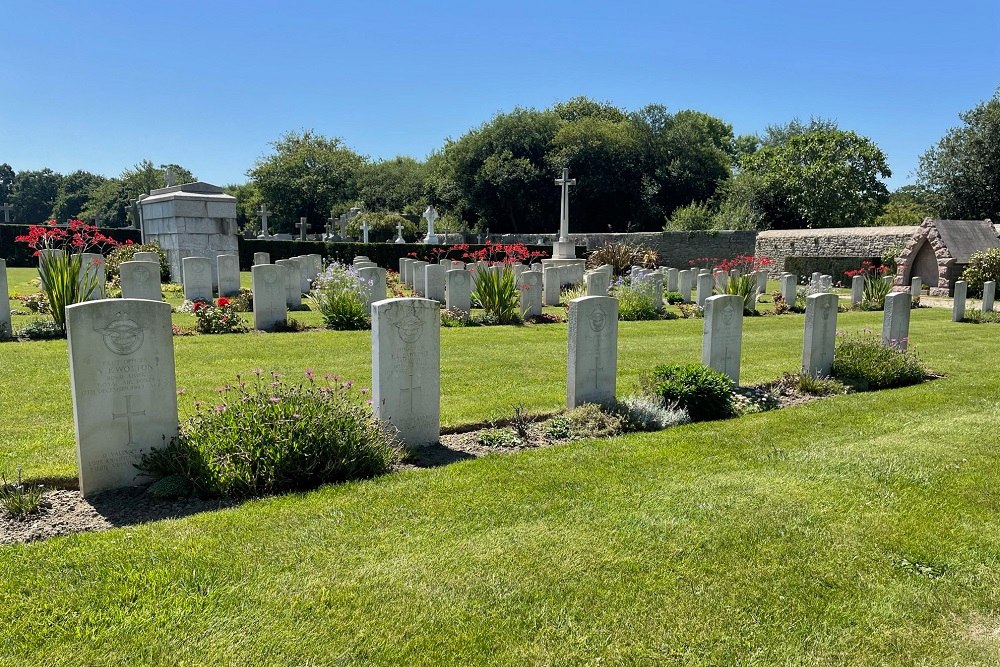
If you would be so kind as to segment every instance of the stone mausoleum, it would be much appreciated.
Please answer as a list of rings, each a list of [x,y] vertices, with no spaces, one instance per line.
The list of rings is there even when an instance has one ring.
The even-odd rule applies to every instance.
[[[967,266],[972,253],[1000,247],[1000,239],[995,228],[990,220],[941,220],[925,218],[908,241],[903,251],[897,258],[898,271],[894,283],[895,288],[902,289],[910,285],[913,277],[919,277],[932,296],[951,296],[955,284]]]
[[[236,199],[224,193],[223,188],[203,182],[194,182],[157,189],[140,201],[143,241],[148,243],[156,241],[164,251],[169,262],[172,280],[179,283],[182,278],[182,259],[186,257],[208,257],[211,261],[214,286],[218,286],[217,255],[238,253]]]

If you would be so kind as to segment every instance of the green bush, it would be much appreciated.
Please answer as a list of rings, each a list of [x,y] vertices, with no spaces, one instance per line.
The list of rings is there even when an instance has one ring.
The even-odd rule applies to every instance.
[[[879,390],[916,384],[922,382],[929,377],[929,372],[914,352],[884,345],[879,337],[875,336],[852,335],[841,338],[836,347],[831,372],[832,377],[857,391]]]
[[[310,294],[309,299],[323,318],[326,328],[337,330],[355,330],[368,328],[370,324],[370,311],[368,305],[368,291],[372,286],[365,285],[354,269],[334,262],[314,280],[314,287]]]
[[[239,316],[233,303],[227,297],[219,297],[215,303],[200,301],[193,302],[192,310],[196,319],[196,330],[200,333],[209,334],[246,333],[249,329],[245,321]]]
[[[64,337],[64,333],[53,320],[39,319],[34,319],[29,322],[14,332],[14,337],[30,340],[47,340],[56,339]]]
[[[654,292],[655,283],[651,280],[636,280],[625,282],[616,286],[611,290],[611,295],[618,299],[618,319],[624,321],[658,320],[660,313],[655,307]]]
[[[107,255],[105,268],[107,280],[111,280],[118,277],[121,263],[133,260],[136,252],[154,252],[159,256],[160,278],[161,283],[169,282],[170,276],[170,267],[163,249],[155,242],[140,244],[132,243],[118,246]]]
[[[510,428],[487,428],[479,431],[477,437],[479,444],[486,447],[505,448],[516,447],[520,442],[518,437]]]
[[[664,295],[664,300],[667,304],[674,305],[680,304],[684,302],[683,297],[680,292],[674,291],[667,291]]]
[[[623,417],[614,410],[605,410],[602,406],[592,403],[586,403],[567,412],[565,416],[568,420],[572,437],[577,438],[600,437],[611,437],[623,432]]]
[[[626,242],[612,242],[588,254],[586,265],[589,270],[607,264],[613,268],[614,275],[621,275],[628,272],[633,265],[651,269],[655,269],[659,260],[658,252],[650,246],[636,245]]]
[[[701,363],[661,365],[654,368],[651,374],[643,378],[642,385],[646,393],[661,397],[666,405],[674,405],[687,411],[692,422],[727,418],[733,415],[733,402],[732,395],[735,385],[731,378],[702,364]]]
[[[970,296],[982,296],[983,286],[986,281],[1000,282],[1000,247],[972,253],[968,264],[962,275],[962,280],[966,281]]]
[[[877,274],[867,274],[864,281],[861,308],[863,310],[883,310],[886,298],[892,289],[892,282]]]
[[[143,455],[139,469],[158,479],[180,474],[189,481],[200,496],[251,497],[316,487],[321,484],[371,477],[388,471],[398,456],[391,429],[371,416],[371,409],[366,403],[367,390],[353,390],[351,382],[341,382],[339,376],[325,376],[327,384],[318,384],[309,370],[304,383],[284,383],[276,372],[267,377],[257,369],[249,382],[238,376],[236,384],[224,386],[218,406],[196,405],[196,413],[181,425],[179,437]]]
[[[40,510],[45,487],[37,484],[33,485],[25,483],[22,478],[22,469],[18,467],[16,481],[8,482],[5,475],[0,472],[0,507],[10,516],[15,519],[21,520]]]
[[[714,225],[715,213],[708,204],[696,202],[675,209],[664,227],[664,231],[700,231],[712,229]]]
[[[617,403],[616,408],[622,419],[623,428],[627,431],[655,431],[690,422],[690,418],[687,411],[674,405],[667,405],[661,396],[645,394],[641,394],[626,397]]]

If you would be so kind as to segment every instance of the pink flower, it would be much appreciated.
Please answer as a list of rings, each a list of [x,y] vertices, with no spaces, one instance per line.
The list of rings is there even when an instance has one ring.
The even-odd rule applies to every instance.
[[[276,396],[270,397],[270,402],[275,403],[279,402],[280,400],[280,398]]]

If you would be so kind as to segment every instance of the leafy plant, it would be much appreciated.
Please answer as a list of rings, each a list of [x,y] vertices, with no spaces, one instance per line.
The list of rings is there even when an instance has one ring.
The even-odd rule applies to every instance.
[[[148,243],[138,244],[127,242],[114,248],[108,255],[106,261],[106,270],[107,278],[111,280],[119,276],[120,265],[127,261],[133,261],[136,253],[141,252],[152,252],[157,253],[161,283],[167,283],[170,278],[170,267],[165,253],[157,241]]]
[[[322,316],[326,328],[337,330],[355,330],[368,328],[370,324],[370,310],[368,304],[372,286],[364,282],[355,269],[333,262],[315,280],[309,298],[311,302]]]
[[[47,340],[56,339],[64,337],[65,333],[55,322],[51,320],[37,319],[30,321],[15,332],[15,337],[31,340]]]
[[[730,276],[724,283],[720,291],[723,294],[737,295],[743,298],[744,304],[743,308],[745,314],[751,315],[756,313],[757,282],[756,275],[751,273],[734,277]]]
[[[623,321],[658,320],[659,314],[654,300],[655,283],[651,280],[630,280],[619,283],[611,290],[611,294],[618,299],[618,319]]]
[[[243,333],[248,331],[248,326],[238,314],[233,304],[228,298],[219,297],[213,305],[211,302],[197,301],[193,303],[193,311],[196,318],[196,329],[199,333],[210,334]]]
[[[849,393],[849,387],[832,377],[815,377],[806,373],[785,373],[775,384],[776,388],[781,389],[786,388],[801,393],[819,396],[828,396]]]
[[[45,292],[37,292],[29,295],[18,295],[14,297],[19,301],[32,313],[45,314],[50,314],[51,310],[49,304],[48,299]]]
[[[664,301],[671,305],[675,305],[683,303],[683,297],[680,292],[672,291],[667,291],[664,295]]]
[[[981,297],[984,283],[988,281],[1000,282],[1000,248],[994,248],[971,254],[968,264],[961,277],[967,284],[970,294]]]
[[[510,428],[487,428],[479,431],[477,435],[477,439],[482,446],[498,448],[508,448],[517,446],[520,441],[517,435]]]
[[[572,436],[576,438],[586,438],[593,437],[602,438],[614,436],[623,432],[623,417],[612,409],[607,410],[598,404],[586,403],[567,412],[566,417],[569,421]]]
[[[732,394],[735,384],[731,378],[702,364],[701,363],[661,365],[654,368],[650,374],[642,378],[641,383],[645,392],[662,398],[665,404],[672,404],[687,411],[692,422],[727,418],[733,415],[733,403]]]
[[[573,434],[572,424],[569,418],[563,415],[558,415],[546,421],[543,426],[543,430],[548,437],[554,440],[566,440],[571,438]]]
[[[841,338],[836,347],[830,376],[858,391],[879,390],[916,384],[925,381],[930,374],[914,351],[884,345],[879,337],[871,335],[850,335]]]
[[[590,253],[587,259],[587,268],[592,269],[607,264],[611,266],[615,275],[621,275],[627,273],[632,266],[639,266],[652,269],[657,267],[658,259],[658,252],[650,246],[638,245],[625,242],[612,242]]]
[[[441,319],[441,327],[461,327],[472,326],[477,323],[470,317],[470,312],[456,308],[442,310]]]
[[[473,301],[479,304],[484,311],[483,322],[490,324],[513,324],[521,322],[520,305],[520,295],[514,277],[513,271],[508,265],[504,265],[501,271],[484,270],[477,273],[475,279],[475,287],[472,296]]]
[[[7,514],[15,519],[23,519],[39,511],[45,487],[41,485],[31,485],[25,484],[22,478],[22,468],[17,467],[17,482],[8,482],[5,475],[0,472],[0,505]]]
[[[238,375],[236,384],[221,388],[219,405],[207,406],[196,402],[196,413],[181,425],[179,437],[162,448],[154,448],[142,457],[139,468],[157,479],[178,474],[189,480],[200,496],[251,497],[313,487],[326,483],[371,477],[386,472],[398,457],[391,429],[372,417],[366,389],[354,390],[351,382],[342,382],[338,376],[324,376],[325,383],[317,383],[311,370],[305,372],[305,381],[296,384],[284,383],[276,372],[266,378],[261,370],[254,370],[254,379],[245,381]]]
[[[671,426],[686,424],[690,422],[690,417],[686,410],[675,405],[668,405],[661,396],[645,394],[638,394],[625,397],[617,403],[616,408],[622,419],[623,428],[627,431],[653,431],[662,430]]]
[[[1000,323],[1000,312],[994,311],[986,311],[967,309],[964,316],[963,321],[966,322],[978,324],[983,323]]]

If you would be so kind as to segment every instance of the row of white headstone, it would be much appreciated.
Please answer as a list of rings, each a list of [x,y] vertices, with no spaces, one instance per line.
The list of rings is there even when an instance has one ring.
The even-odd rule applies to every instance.
[[[954,288],[952,320],[959,323],[965,319],[967,295],[967,283],[964,281],[956,281]],[[996,281],[985,281],[983,285],[983,293],[980,308],[982,312],[992,312],[994,308],[995,297],[996,293]]]

